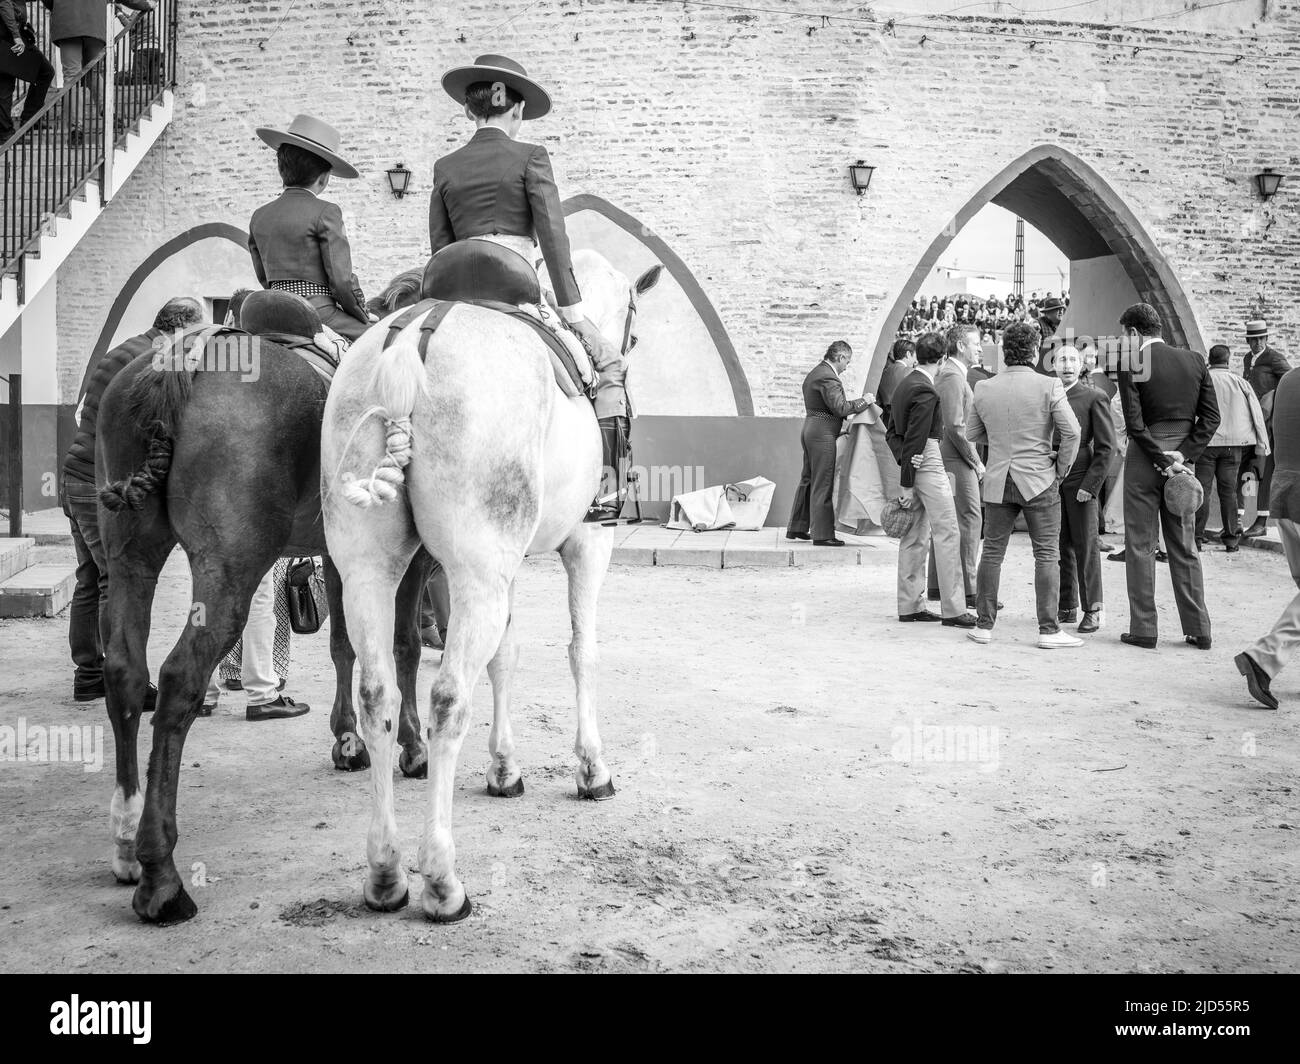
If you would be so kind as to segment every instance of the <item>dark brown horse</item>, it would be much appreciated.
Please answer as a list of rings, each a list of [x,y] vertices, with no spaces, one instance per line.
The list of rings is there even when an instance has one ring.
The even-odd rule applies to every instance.
[[[262,336],[189,334],[189,355],[177,358],[178,336],[167,351],[137,358],[106,389],[100,407],[97,456],[101,532],[108,560],[108,637],[105,666],[107,706],[116,740],[117,777],[111,812],[115,849],[112,866],[118,881],[137,884],[132,907],[146,921],[164,923],[187,919],[197,911],[174,866],[178,777],[185,738],[202,705],[210,676],[243,631],[254,589],[279,556],[325,554],[320,502],[320,437],[327,385],[295,351]],[[140,794],[136,744],[147,681],[146,647],[158,574],[177,543],[186,551],[192,572],[193,602],[188,621],[160,670],[147,789]],[[425,777],[428,760],[414,700],[420,655],[417,603],[432,561],[424,551],[415,557],[397,592],[394,648],[401,699],[399,765],[407,777]],[[352,696],[354,656],[344,624],[340,578],[327,558],[325,566],[336,689],[330,725],[335,738],[332,761],[339,770],[366,769],[370,758],[359,734]]]

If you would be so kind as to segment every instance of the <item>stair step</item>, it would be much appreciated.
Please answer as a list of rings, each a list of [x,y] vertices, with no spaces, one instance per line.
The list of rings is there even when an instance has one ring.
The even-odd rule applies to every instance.
[[[0,583],[0,618],[53,617],[70,603],[75,584],[75,563],[43,564],[31,566]]]
[[[12,539],[0,539],[0,582],[4,582],[27,568],[31,563],[31,554],[36,541],[32,538],[20,538]]]

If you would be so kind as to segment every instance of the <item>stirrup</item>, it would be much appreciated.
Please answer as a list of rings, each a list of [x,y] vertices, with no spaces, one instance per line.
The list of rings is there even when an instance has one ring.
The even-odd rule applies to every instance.
[[[599,523],[606,527],[613,527],[623,524],[637,524],[646,521],[642,511],[639,493],[639,472],[629,469],[627,475],[627,485],[616,494],[602,498],[598,497],[590,508],[584,522],[589,523]],[[636,516],[624,519],[621,515],[630,496]],[[608,505],[612,499],[616,505]]]

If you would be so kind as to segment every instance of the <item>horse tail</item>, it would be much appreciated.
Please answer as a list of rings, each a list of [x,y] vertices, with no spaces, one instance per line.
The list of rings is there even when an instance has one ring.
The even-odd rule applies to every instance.
[[[424,364],[415,344],[399,340],[380,352],[374,361],[369,389],[379,404],[367,410],[354,428],[353,435],[360,429],[362,422],[373,414],[383,418],[386,433],[384,456],[366,479],[358,478],[351,473],[343,473],[340,480],[343,498],[364,509],[396,499],[398,486],[405,482],[404,470],[411,460],[411,415],[420,397],[427,394],[427,381]]]
[[[125,399],[126,413],[134,424],[149,427],[146,455],[140,466],[125,478],[108,484],[99,492],[99,499],[111,511],[142,508],[146,497],[160,490],[169,475],[175,438],[181,415],[192,395],[195,367],[159,365],[155,362],[138,374],[128,388]]]

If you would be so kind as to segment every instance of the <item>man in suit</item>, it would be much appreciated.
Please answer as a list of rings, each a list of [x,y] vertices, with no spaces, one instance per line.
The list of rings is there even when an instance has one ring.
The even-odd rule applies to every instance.
[[[1048,376],[1055,376],[1054,353],[1062,344],[1054,338],[1066,309],[1066,303],[1058,297],[1047,296],[1039,306],[1036,321],[1041,335],[1039,357],[1036,369],[1041,373]]]
[[[1194,515],[1179,516],[1169,509],[1163,496],[1166,477],[1183,471],[1194,473],[1195,465],[1219,425],[1220,416],[1208,365],[1200,354],[1163,343],[1159,316],[1152,306],[1139,303],[1126,308],[1119,321],[1126,340],[1117,379],[1129,440],[1124,472],[1125,563],[1130,609],[1130,631],[1120,635],[1125,644],[1154,649],[1157,642],[1157,617],[1154,598],[1155,554],[1158,525],[1162,527],[1182,630],[1188,643],[1206,651],[1211,647],[1210,619],[1206,608],[1200,559],[1194,544]]]
[[[1290,364],[1283,354],[1269,346],[1267,322],[1261,319],[1247,322],[1246,337],[1249,350],[1244,360],[1244,377],[1253,388],[1260,403],[1268,430],[1270,447],[1274,432],[1273,409],[1273,393],[1281,378],[1290,371]],[[1256,520],[1241,534],[1245,537],[1257,537],[1265,534],[1270,513],[1270,491],[1274,461],[1272,457],[1263,454],[1257,448],[1246,448],[1243,452],[1242,476],[1248,470],[1253,470],[1257,478],[1258,491]]]
[[[980,357],[980,331],[972,324],[955,324],[945,334],[946,356],[935,375],[934,386],[939,396],[943,430],[940,447],[943,463],[952,487],[960,537],[962,570],[966,604],[969,609],[975,608],[976,582],[982,522],[980,483],[985,467],[975,447],[966,437],[966,423],[972,400],[972,391],[967,374]],[[940,599],[936,562],[932,551],[928,570],[928,598],[934,602]]]
[[[1004,372],[977,385],[967,426],[967,439],[988,443],[989,455],[983,483],[986,514],[984,546],[977,579],[978,627],[966,635],[976,643],[989,644],[997,616],[1001,566],[1017,516],[1023,514],[1032,541],[1035,564],[1035,593],[1040,649],[1081,647],[1083,641],[1062,631],[1059,624],[1061,503],[1058,485],[1069,472],[1078,449],[1079,428],[1059,380],[1036,372],[1039,349],[1038,327],[1024,322],[1010,326],[1003,335]],[[1053,449],[1053,438],[1059,435],[1059,446]]]
[[[974,628],[976,618],[966,610],[961,573],[961,542],[952,490],[939,448],[943,427],[939,396],[932,382],[946,351],[945,337],[934,332],[923,335],[916,343],[917,367],[899,383],[894,393],[887,441],[900,467],[901,501],[907,508],[917,507],[920,513],[899,542],[897,590],[898,612],[900,622],[940,622],[947,627]],[[927,548],[932,543],[941,591],[942,617],[924,609]]]
[[[1300,587],[1300,370],[1291,370],[1286,373],[1273,391],[1275,462],[1271,501],[1272,515],[1276,520],[1292,580]],[[1251,696],[1268,708],[1276,710],[1279,702],[1269,687],[1300,642],[1300,594],[1297,594],[1283,611],[1271,631],[1252,646],[1234,657],[1237,668],[1245,676]]]
[[[1221,419],[1218,428],[1196,464],[1196,475],[1203,488],[1204,500],[1196,516],[1195,532],[1197,548],[1201,550],[1205,541],[1211,494],[1217,482],[1222,522],[1219,538],[1228,553],[1238,551],[1242,532],[1238,515],[1238,478],[1244,450],[1249,447],[1260,457],[1271,455],[1269,437],[1262,408],[1250,383],[1232,372],[1230,365],[1231,351],[1226,345],[1214,345],[1209,352],[1210,375]]]
[[[892,345],[876,391],[877,401],[883,412],[885,424],[889,425],[892,396],[897,384],[916,366],[915,342],[908,338],[898,338]]]
[[[836,442],[843,420],[864,410],[874,399],[870,395],[851,401],[845,398],[841,375],[851,362],[853,351],[847,342],[838,339],[829,346],[823,358],[806,376],[803,383],[805,418],[801,436],[803,463],[801,477],[795,493],[786,535],[791,540],[813,540],[817,546],[844,546],[844,541],[835,536],[835,520],[832,498],[836,459]]]
[[[1083,371],[1082,357],[1076,348],[1066,344],[1055,352],[1056,371],[1079,427],[1079,448],[1073,464],[1061,484],[1060,589],[1058,620],[1062,623],[1075,623],[1080,606],[1084,613],[1077,630],[1082,634],[1096,633],[1104,622],[1102,581],[1098,540],[1098,518],[1099,498],[1117,448],[1116,434],[1106,395],[1090,385]]]
[[[277,166],[285,189],[279,198],[257,209],[250,220],[248,245],[256,277],[263,287],[287,291],[304,297],[316,308],[324,325],[350,340],[358,339],[372,323],[364,295],[353,271],[349,243],[345,233],[342,213],[338,205],[320,198],[334,173],[343,178],[357,178],[358,171],[338,155],[339,133],[326,123],[307,115],[298,115],[285,131],[272,127],[257,128],[258,136],[276,150]]]

